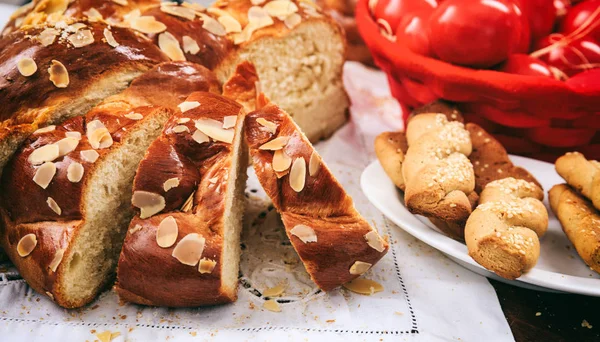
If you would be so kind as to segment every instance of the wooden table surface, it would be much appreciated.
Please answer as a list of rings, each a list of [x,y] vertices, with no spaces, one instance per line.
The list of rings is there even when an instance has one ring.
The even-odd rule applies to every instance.
[[[600,298],[570,294],[551,293],[529,290],[509,285],[493,280],[489,280],[497,292],[500,303],[517,342],[526,341],[600,341]]]

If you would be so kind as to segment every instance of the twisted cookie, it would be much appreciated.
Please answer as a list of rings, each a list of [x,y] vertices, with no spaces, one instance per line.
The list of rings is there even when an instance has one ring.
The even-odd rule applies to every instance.
[[[470,215],[472,208],[468,196],[474,191],[475,183],[473,168],[468,158],[473,149],[469,135],[463,124],[455,121],[449,122],[444,114],[421,114],[412,118],[408,123],[406,135],[409,147],[402,166],[403,177],[406,185],[405,198],[406,205],[412,213],[418,214],[456,224],[464,223]],[[462,239],[462,230],[445,232],[455,238]]]
[[[541,188],[531,182],[510,177],[488,183],[480,195],[480,204],[473,212],[466,223],[465,232],[465,238],[470,256],[481,265],[502,277],[509,279],[517,278],[530,269],[536,264],[540,251],[539,238],[545,234],[548,224],[548,213],[542,202],[543,192]]]
[[[581,153],[575,152],[570,152],[557,159],[555,164],[556,170],[562,178],[564,178],[567,183],[592,202],[592,203],[596,209],[600,210],[600,162],[593,160],[587,160]]]

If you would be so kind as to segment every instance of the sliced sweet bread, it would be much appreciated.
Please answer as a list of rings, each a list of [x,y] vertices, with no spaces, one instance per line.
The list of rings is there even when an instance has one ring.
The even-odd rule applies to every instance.
[[[72,117],[83,115],[102,100],[125,89],[132,80],[157,64],[168,59],[150,40],[128,29],[108,26],[104,23],[84,21],[72,22],[61,21],[57,23],[38,26],[27,26],[17,31],[4,35],[0,39],[0,68],[2,72],[0,89],[0,174],[3,167],[23,141],[36,129],[61,122]]]
[[[139,209],[139,214],[131,221],[119,260],[116,290],[121,300],[146,305],[181,307],[212,305],[234,301],[237,297],[237,289],[240,252],[240,242],[247,163],[247,152],[242,133],[245,112],[242,106],[226,97],[202,92],[192,93],[178,108],[182,109],[169,120],[161,136],[152,143],[138,169],[135,180],[132,204]],[[256,97],[255,89],[256,73],[250,64],[242,64],[229,82],[224,85],[224,95],[243,103],[253,102]]]
[[[145,97],[134,99],[136,85],[134,81],[128,102],[119,96],[108,99],[93,109],[84,117],[76,117],[56,126],[49,126],[34,132],[9,163],[1,180],[2,214],[3,227],[1,244],[23,277],[36,291],[46,294],[60,305],[67,308],[79,307],[88,303],[111,281],[127,226],[133,215],[130,205],[132,182],[137,166],[148,146],[160,133],[165,122],[173,114],[170,109],[153,105]],[[172,102],[171,97],[179,98],[180,94],[163,92],[161,83],[154,82],[153,102]],[[192,73],[197,79],[203,74],[211,75],[206,68],[185,63],[165,66],[168,70],[180,68],[197,70]],[[156,68],[144,76],[140,86],[145,86],[153,76],[158,80],[164,80],[163,68]],[[176,77],[171,82],[186,82]],[[205,85],[212,84],[209,78]],[[147,104],[141,107],[133,104]]]
[[[254,169],[261,184],[281,215],[288,237],[312,279],[322,290],[329,291],[359,276],[367,271],[384,256],[388,249],[388,244],[361,216],[354,207],[353,201],[333,175],[305,136],[289,115],[277,106],[268,102],[262,94],[257,101],[257,110],[247,115],[245,134],[250,150]]]

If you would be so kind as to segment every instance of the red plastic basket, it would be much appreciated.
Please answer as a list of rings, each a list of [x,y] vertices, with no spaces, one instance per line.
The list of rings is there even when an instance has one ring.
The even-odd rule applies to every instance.
[[[457,66],[435,59],[416,54],[399,44],[390,41],[381,35],[378,26],[368,9],[368,0],[359,0],[356,11],[356,19],[359,31],[370,50],[376,63],[387,75],[392,93],[402,105],[411,109],[439,99],[455,102],[464,114],[467,121],[478,123],[501,141],[510,153],[524,155],[553,162],[559,156],[568,151],[581,151],[587,158],[600,159],[600,86],[575,89],[570,88],[563,82],[548,78],[518,75],[489,70],[478,70]]]

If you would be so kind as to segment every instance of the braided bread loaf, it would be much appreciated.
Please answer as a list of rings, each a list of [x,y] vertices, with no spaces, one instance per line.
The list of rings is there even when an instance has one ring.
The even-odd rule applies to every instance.
[[[153,139],[158,135],[172,111],[155,104],[176,102],[182,95],[179,91],[219,89],[216,80],[206,68],[184,62],[161,64],[137,80],[121,94],[108,98],[83,117],[72,118],[57,126],[48,126],[35,132],[23,145],[7,165],[1,180],[2,223],[1,244],[22,275],[37,292],[45,293],[63,307],[79,307],[91,301],[102,288],[110,283],[127,225],[133,213],[128,204],[131,197],[131,186],[136,167]],[[164,88],[160,82],[168,79],[171,85]]]
[[[558,173],[571,187],[575,189],[581,194],[591,201],[591,202],[596,209],[600,210],[600,162],[593,160],[587,160],[581,153],[575,152],[570,152],[562,156],[556,160],[555,166]]]
[[[242,132],[245,113],[240,104],[221,96],[208,93],[198,92],[191,94],[179,107],[183,109],[169,119],[161,136],[152,143],[138,168],[133,190],[133,205],[140,209],[140,213],[131,221],[119,260],[116,290],[122,300],[139,304],[168,306],[172,307],[210,305],[234,301],[237,296],[238,270],[240,247],[241,220],[244,207],[244,185],[246,180],[247,148],[243,142]],[[248,64],[241,64],[234,78],[224,85],[228,98],[245,100],[256,97],[254,86],[257,79],[253,67]]]
[[[215,71],[220,82],[224,83],[234,72],[237,65],[245,60],[253,62],[262,81],[262,90],[291,114],[312,141],[327,137],[345,122],[348,100],[342,84],[342,71],[346,46],[343,31],[339,25],[310,0],[272,0],[256,5],[250,0],[218,1],[207,9],[197,4],[165,2],[153,0],[106,1],[102,0],[38,0],[16,12],[3,32],[8,33],[26,24],[44,24],[52,26],[70,19],[80,20],[84,18],[109,24],[114,28],[129,28],[148,37],[173,61],[186,60],[201,64]],[[109,52],[97,54],[102,57],[109,56]]]
[[[253,161],[253,166],[259,180],[266,192],[281,215],[288,237],[314,282],[323,290],[329,291],[361,275],[386,254],[389,245],[360,215],[354,207],[352,199],[343,189],[296,124],[282,109],[260,97],[258,106],[265,106],[247,115],[245,133]]]
[[[542,202],[543,196],[543,190],[533,183],[509,177],[488,183],[480,195],[479,205],[470,216],[465,227],[465,239],[470,256],[481,265],[502,277],[509,279],[515,279],[535,266],[540,252],[539,238],[545,234],[548,226],[548,213]]]
[[[409,145],[402,167],[403,177],[406,185],[405,196],[405,202],[408,209],[414,213],[460,225],[468,218],[472,207],[469,197],[474,190],[475,182],[473,168],[468,158],[472,150],[469,134],[464,128],[463,124],[455,121],[449,122],[444,114],[421,114],[412,118],[408,123],[406,137]],[[455,238],[462,239],[461,232],[452,230],[447,232]]]

